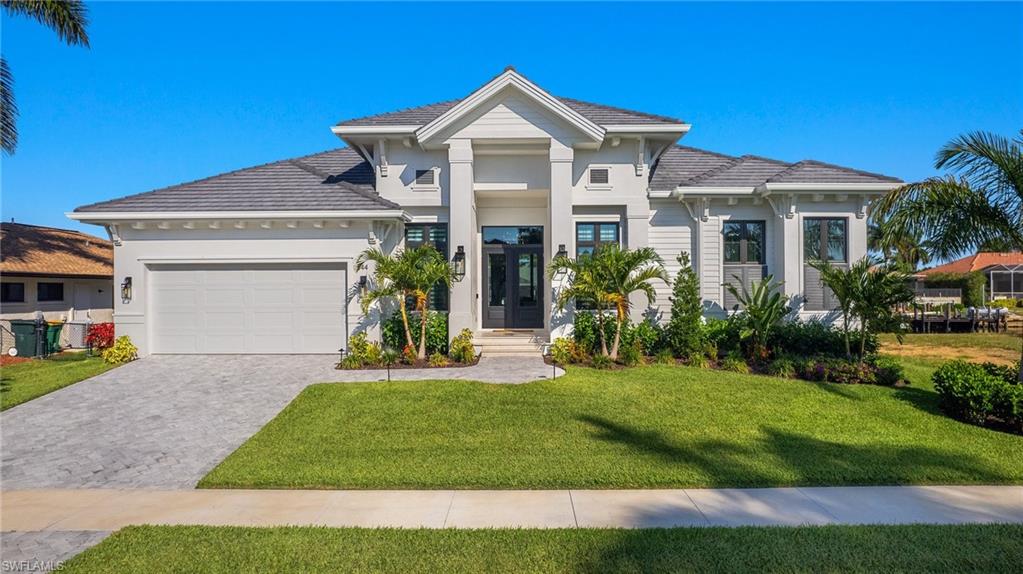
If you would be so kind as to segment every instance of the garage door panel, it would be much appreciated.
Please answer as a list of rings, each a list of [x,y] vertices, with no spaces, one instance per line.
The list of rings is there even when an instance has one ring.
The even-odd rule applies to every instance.
[[[346,277],[343,264],[282,265],[219,265],[182,267],[162,266],[152,270],[151,281],[154,353],[335,353],[344,343],[346,299],[345,294]]]

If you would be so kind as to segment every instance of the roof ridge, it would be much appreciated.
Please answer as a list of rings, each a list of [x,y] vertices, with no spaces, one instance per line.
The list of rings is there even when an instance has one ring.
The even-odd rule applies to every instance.
[[[788,167],[794,165],[790,162],[788,162],[754,154],[745,154],[740,158],[747,159],[753,159],[766,162],[780,164],[784,165]]]
[[[696,175],[679,183],[678,186],[682,186],[693,183],[696,183],[728,170],[742,163],[743,159],[741,157],[737,158],[733,157],[727,163]]]
[[[302,161],[301,160],[312,156],[305,156],[301,158],[295,158],[285,161],[311,174],[324,178],[323,184],[336,185],[365,197],[390,208],[399,208],[401,206],[380,196],[379,193],[372,193],[346,182],[333,179],[337,176],[321,170]]]
[[[713,155],[728,159],[737,159],[737,157],[722,153],[686,145],[679,144],[675,143],[677,144],[673,144],[674,147],[680,149],[693,151]]]
[[[466,97],[450,99],[432,103],[415,106],[409,106],[386,112],[383,112],[345,119],[339,121],[334,125],[340,125],[351,122],[367,120],[379,117],[406,112],[436,106],[451,104],[456,104],[469,96],[464,96]]]
[[[817,165],[827,167],[871,177],[875,177],[894,182],[902,182],[897,178],[878,173],[821,161],[812,159],[804,159],[792,164],[790,169],[779,173],[767,180],[770,182],[775,178],[794,171],[806,165]]]

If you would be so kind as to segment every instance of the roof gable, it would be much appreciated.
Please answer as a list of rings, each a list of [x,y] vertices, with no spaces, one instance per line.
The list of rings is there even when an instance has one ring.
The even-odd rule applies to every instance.
[[[510,67],[502,73],[416,131],[416,137],[422,143],[428,142],[461,119],[489,103],[506,91],[516,91],[523,98],[574,128],[590,140],[598,142],[603,140],[605,130],[557,98],[548,93]]]
[[[7,274],[20,274],[66,276],[113,277],[113,249],[111,241],[76,231],[15,223],[0,223],[0,272]]]

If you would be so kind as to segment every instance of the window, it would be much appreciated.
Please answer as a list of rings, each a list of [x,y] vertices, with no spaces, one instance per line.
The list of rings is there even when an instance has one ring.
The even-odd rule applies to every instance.
[[[7,303],[15,303],[24,302],[24,283],[2,283],[0,286],[0,302]]]
[[[609,168],[591,168],[589,171],[589,183],[595,185],[609,185]]]
[[[431,223],[427,224],[406,224],[405,229],[405,248],[413,249],[425,245],[431,245],[447,258],[449,258],[448,243],[448,227],[446,223]],[[448,307],[448,289],[441,284],[436,286],[431,294],[431,307],[435,310],[446,311]]]
[[[616,221],[607,223],[576,223],[576,256],[588,255],[593,253],[599,246],[612,243],[616,244],[620,244],[619,224]]]
[[[724,263],[729,264],[764,264],[765,260],[764,240],[765,236],[765,223],[761,221],[726,221],[723,226],[724,250]]]
[[[435,170],[431,169],[425,170],[415,170],[415,186],[436,186]]]
[[[54,301],[63,301],[64,297],[64,283],[49,283],[41,282],[37,284],[37,301],[41,302]]]
[[[485,226],[482,230],[482,237],[484,245],[543,245],[543,228],[539,226],[513,227],[509,226]]]
[[[847,262],[847,220],[843,218],[805,218],[804,223],[804,248],[806,260],[822,260],[826,257],[829,262]]]

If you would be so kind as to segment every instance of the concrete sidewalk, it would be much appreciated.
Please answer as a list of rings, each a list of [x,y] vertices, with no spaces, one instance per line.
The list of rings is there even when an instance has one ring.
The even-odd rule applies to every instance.
[[[22,490],[0,492],[0,530],[5,531],[110,531],[132,524],[181,524],[259,526],[290,525],[456,528],[515,527],[545,528],[572,527],[644,527],[778,525],[1023,522],[1023,486],[928,486],[920,487],[839,487],[732,489],[496,491],[465,490],[407,491],[145,490]]]

